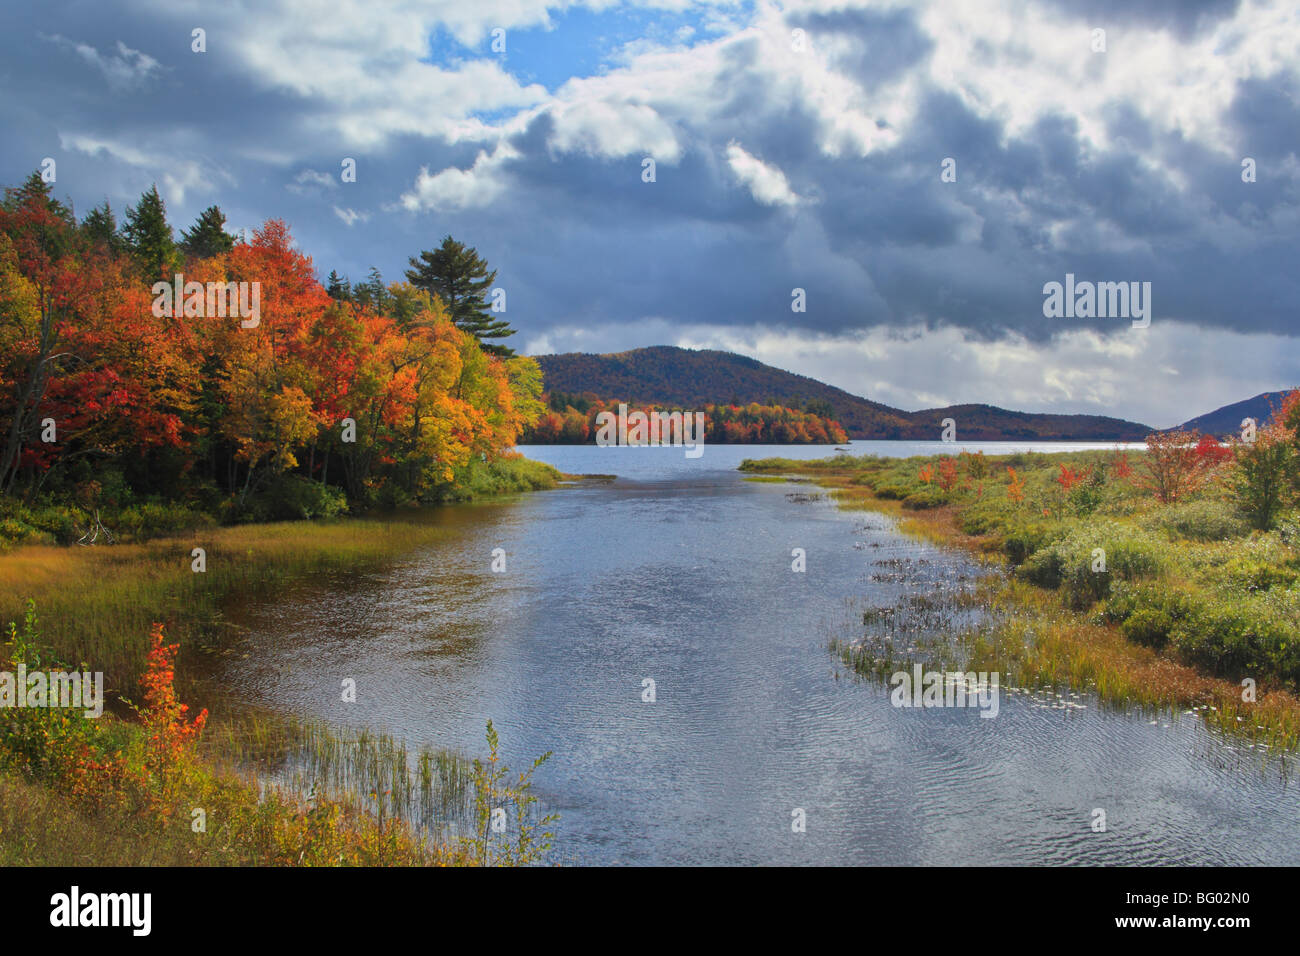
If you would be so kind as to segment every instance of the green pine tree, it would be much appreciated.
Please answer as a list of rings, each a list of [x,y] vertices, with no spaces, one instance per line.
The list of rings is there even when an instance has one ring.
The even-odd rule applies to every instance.
[[[386,314],[391,296],[377,267],[372,266],[369,271],[368,279],[364,282],[359,282],[351,287],[351,294],[352,300],[355,304],[364,308],[368,308],[377,313]]]
[[[161,279],[169,280],[177,262],[177,252],[171,228],[167,221],[164,203],[154,184],[141,198],[135,206],[128,209],[122,231],[128,248],[145,278],[151,282]]]
[[[217,206],[213,205],[202,212],[191,229],[181,233],[180,250],[190,257],[206,259],[231,250],[235,242],[235,237],[225,232],[224,228],[226,217]]]
[[[331,270],[327,280],[327,292],[332,299],[343,301],[348,301],[351,297],[351,285],[349,281],[346,277],[340,277],[335,270]]]
[[[489,271],[486,262],[480,258],[474,248],[469,248],[447,236],[437,250],[421,252],[418,258],[412,256],[406,276],[411,283],[436,295],[443,301],[452,320],[458,327],[476,337],[485,351],[506,358],[514,354],[512,349],[488,340],[508,337],[515,332],[505,320],[494,319],[486,303],[486,294],[496,278],[496,270]]]
[[[115,216],[108,201],[106,199],[101,205],[93,208],[84,218],[80,224],[80,229],[84,237],[94,246],[106,249],[111,253],[121,252],[124,245],[122,237],[119,233]]]

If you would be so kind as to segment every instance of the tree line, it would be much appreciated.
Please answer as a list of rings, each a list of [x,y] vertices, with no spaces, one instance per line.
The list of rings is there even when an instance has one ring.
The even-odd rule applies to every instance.
[[[705,414],[704,442],[718,444],[841,444],[849,441],[846,431],[833,419],[829,403],[814,400],[803,410],[775,404],[707,404],[697,409]],[[554,391],[544,397],[547,407],[534,424],[524,430],[520,440],[524,444],[590,444],[596,441],[597,416],[604,412],[618,413],[619,400],[604,400],[591,395],[572,395]],[[652,407],[629,404],[629,410],[651,411]]]
[[[506,455],[522,431],[542,413],[540,369],[501,342],[515,331],[492,313],[487,299],[496,275],[473,250],[447,236],[439,248],[412,257],[405,281],[385,285],[377,271],[355,287],[332,272],[327,286],[317,280],[311,258],[296,249],[286,223],[270,218],[245,241],[226,232],[224,214],[212,205],[176,237],[155,186],[127,210],[120,227],[107,201],[78,220],[69,204],[57,200],[37,173],[0,200],[0,494],[32,502],[38,499],[108,507],[146,498],[183,502],[231,519],[262,515],[284,499],[309,501],[305,511],[336,509],[341,498],[360,506],[442,498],[473,468]],[[152,288],[178,274],[198,284],[258,283],[261,319],[255,327],[202,313],[202,303],[158,314]]]

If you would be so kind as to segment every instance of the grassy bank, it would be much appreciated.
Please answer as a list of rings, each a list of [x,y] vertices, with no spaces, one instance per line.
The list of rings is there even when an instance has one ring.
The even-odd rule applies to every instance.
[[[18,667],[103,671],[106,696],[125,696],[143,709],[83,720],[80,710],[0,709],[0,864],[245,865],[429,865],[537,862],[549,837],[532,827],[525,778],[507,781],[496,760],[495,734],[489,729],[489,756],[480,764],[433,752],[412,753],[384,735],[342,733],[280,715],[222,715],[168,755],[155,754],[149,716],[168,712],[167,733],[182,737],[183,715],[159,699],[153,624],[161,623],[174,647],[166,666],[166,699],[178,699],[171,687],[187,653],[223,644],[222,608],[228,600],[264,597],[291,580],[314,574],[377,566],[453,533],[406,509],[387,516],[203,527],[122,544],[81,547],[38,542],[0,553],[0,620],[14,623],[8,640],[11,673]],[[459,497],[473,500],[556,487],[563,476],[548,466],[512,457],[476,472]],[[509,841],[486,830],[488,809],[503,805],[516,807]],[[200,833],[191,827],[195,807],[213,823]],[[202,548],[202,571],[196,570],[195,548]]]
[[[407,508],[386,514],[362,517],[202,527],[158,537],[147,533],[133,543],[88,547],[30,544],[0,553],[0,622],[18,621],[29,598],[38,602],[49,649],[62,660],[89,663],[104,673],[109,689],[124,693],[135,687],[142,671],[150,625],[160,620],[183,646],[181,668],[184,673],[184,653],[200,646],[220,644],[223,628],[220,608],[230,597],[255,598],[269,594],[290,580],[314,574],[372,566],[434,542],[447,533]],[[521,458],[508,458],[483,467],[460,492],[462,500],[476,500],[557,487],[562,477],[553,467]],[[196,571],[195,548],[202,549],[202,571]]]
[[[154,625],[134,720],[91,716],[78,706],[0,709],[0,865],[402,865],[526,865],[544,861],[554,836],[547,828],[556,818],[539,815],[529,782],[533,768],[513,777],[500,762],[497,736],[489,721],[485,761],[424,749],[413,752],[388,735],[337,731],[315,722],[301,723],[290,716],[244,714],[209,727],[207,710],[191,716],[174,691],[175,643],[167,643],[162,625]],[[32,605],[21,628],[11,628],[9,672],[62,669],[43,646],[39,620]],[[503,808],[506,826],[494,827],[491,815]]]
[[[759,476],[804,476],[833,491],[842,506],[881,511],[896,516],[903,530],[938,544],[965,548],[1008,570],[984,583],[981,601],[992,610],[990,626],[965,635],[972,666],[1002,672],[1007,683],[1094,690],[1105,703],[1194,711],[1213,725],[1280,748],[1300,746],[1300,639],[1300,514],[1283,510],[1270,530],[1254,529],[1240,505],[1231,459],[1190,464],[1202,471],[1174,501],[1162,502],[1152,489],[1144,454],[1094,451],[1057,454],[935,456],[905,459],[839,457],[820,461],[746,460],[741,469]],[[846,644],[835,647],[847,664],[869,670],[873,662]]]

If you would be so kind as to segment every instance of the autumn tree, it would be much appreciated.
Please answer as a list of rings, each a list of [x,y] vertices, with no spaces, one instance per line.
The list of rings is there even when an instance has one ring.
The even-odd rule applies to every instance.
[[[35,172],[20,188],[7,190],[0,217],[0,346],[0,383],[5,387],[0,406],[0,428],[4,428],[0,452],[0,492],[12,491],[21,466],[24,447],[34,438],[40,424],[39,410],[51,381],[58,375],[60,364],[68,356],[57,350],[71,320],[80,272],[76,267],[73,217],[67,207],[51,197],[49,185]]]
[[[1204,483],[1205,473],[1202,459],[1196,452],[1199,435],[1196,431],[1173,430],[1150,434],[1146,439],[1146,452],[1142,461],[1141,484],[1153,493],[1160,502],[1167,504],[1181,499],[1197,490]]]
[[[457,327],[477,338],[484,350],[501,357],[513,356],[513,350],[492,340],[505,338],[515,333],[506,320],[494,319],[487,303],[487,295],[496,277],[496,270],[489,271],[486,263],[474,250],[446,235],[439,249],[421,252],[419,257],[411,257],[406,277],[414,285],[438,296],[445,304],[451,319]]]

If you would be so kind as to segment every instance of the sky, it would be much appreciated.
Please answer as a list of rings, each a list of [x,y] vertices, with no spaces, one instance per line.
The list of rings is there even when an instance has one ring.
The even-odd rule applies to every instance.
[[[118,214],[156,182],[177,230],[217,203],[234,231],[282,218],[323,279],[332,268],[358,281],[373,267],[399,281],[410,257],[450,235],[476,248],[497,271],[518,350],[608,352],[661,344],[732,350],[906,410],[974,401],[1031,411],[1103,413],[1164,427],[1263,391],[1300,385],[1300,3],[1217,0],[965,0],[961,2],[697,2],[693,0],[391,0],[50,0],[0,9],[0,183],[15,185],[49,158],[55,161],[54,191],[81,214],[107,198]],[[1045,284],[1076,282],[1150,283],[1150,319],[1046,315]],[[355,160],[355,183],[340,176],[346,159]]]

